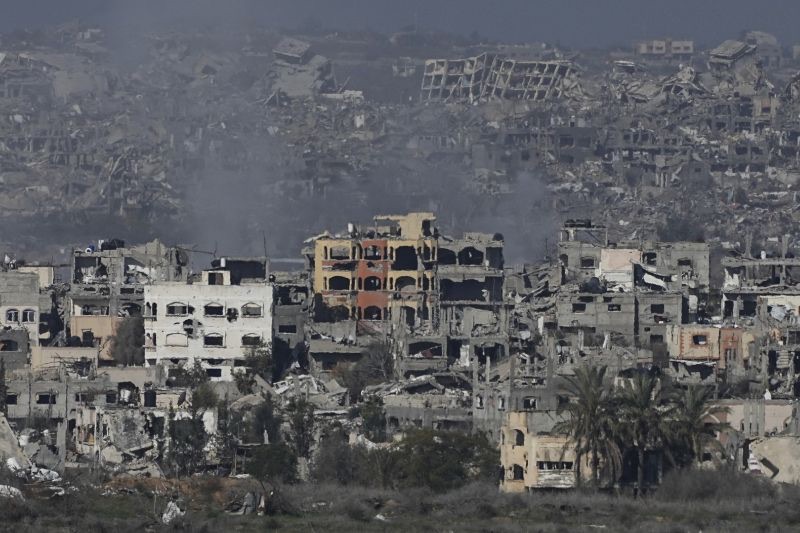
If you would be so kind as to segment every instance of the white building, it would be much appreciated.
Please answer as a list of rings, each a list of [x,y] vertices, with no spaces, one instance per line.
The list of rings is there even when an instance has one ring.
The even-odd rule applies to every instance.
[[[145,357],[147,365],[161,364],[169,368],[185,365],[190,368],[198,359],[213,381],[230,381],[235,368],[243,365],[245,356],[253,346],[272,341],[273,286],[262,277],[245,278],[232,270],[211,270],[202,272],[202,279],[193,283],[179,282],[163,282],[145,286]],[[225,261],[221,260],[221,267],[225,269]]]

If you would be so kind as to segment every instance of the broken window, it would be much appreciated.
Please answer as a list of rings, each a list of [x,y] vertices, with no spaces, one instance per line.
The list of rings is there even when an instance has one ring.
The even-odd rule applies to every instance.
[[[381,279],[375,276],[371,276],[364,279],[364,290],[369,291],[376,291],[381,290]]]
[[[654,314],[659,313],[657,314],[661,314],[665,312],[665,305],[663,304],[651,304],[650,308],[650,312]]]
[[[204,316],[224,316],[225,312],[223,305],[215,303],[211,303],[204,306]]]
[[[25,309],[22,313],[22,322],[27,323],[32,323],[36,321],[36,314],[35,310],[31,309]]]
[[[224,347],[224,337],[220,334],[215,333],[211,333],[204,336],[203,340],[205,347]]]
[[[350,248],[347,246],[338,246],[336,247],[332,247],[330,250],[329,256],[331,260],[346,260],[350,258]]]
[[[457,262],[457,257],[455,252],[449,249],[440,247],[438,250],[438,264],[443,265],[455,265]]]
[[[515,446],[523,446],[525,442],[525,436],[523,432],[517,429],[518,430],[514,430]]]
[[[586,304],[584,303],[573,303],[572,306],[572,312],[575,313],[584,313],[586,310]]]
[[[184,303],[169,303],[166,308],[166,312],[167,316],[184,316],[188,314],[188,305]]]
[[[56,402],[56,393],[38,393],[36,396],[36,403],[40,405],[54,405]]]
[[[249,347],[258,347],[261,343],[261,337],[257,334],[247,334],[242,337],[241,342],[242,346]]]
[[[13,340],[7,339],[3,339],[5,340],[0,340],[0,352],[19,351],[19,346],[17,342]]]
[[[108,391],[105,396],[105,400],[107,404],[116,404],[117,402],[117,392],[115,391]]]
[[[74,398],[75,396],[75,402],[80,403],[86,403],[90,401],[90,397],[89,393],[83,392],[77,392],[79,393],[75,393]]]
[[[224,276],[222,272],[208,272],[208,285],[224,285]]]
[[[621,305],[619,304],[609,304],[607,307],[608,311],[611,312],[620,312],[621,310]]]
[[[687,258],[682,258],[677,261],[678,266],[685,267],[692,267],[693,265],[692,260]]]
[[[403,276],[396,279],[394,286],[395,290],[400,291],[407,291],[412,292],[416,290],[416,286],[417,284],[414,278],[407,276]]]
[[[6,311],[6,321],[9,322],[19,322],[19,311],[16,309],[10,309]]]
[[[484,259],[484,254],[480,251],[473,247],[466,247],[459,252],[458,256],[458,260],[459,264],[464,265],[469,265],[476,266],[483,265]]]
[[[378,260],[382,259],[382,249],[375,245],[371,245],[364,249],[364,258],[371,260]]]
[[[328,290],[350,290],[350,280],[342,276],[333,276],[327,280]]]
[[[513,471],[513,480],[523,480],[524,478],[524,470],[521,465],[515,464],[514,464],[512,469]]]
[[[664,342],[664,338],[663,335],[653,334],[651,335],[650,336],[650,344],[659,344]]]
[[[209,368],[205,370],[206,373],[209,378],[221,378],[222,376],[222,369],[218,368]]]
[[[289,334],[293,334],[297,333],[297,326],[293,324],[284,324],[278,326],[278,332],[281,333]]]
[[[365,320],[382,320],[382,312],[380,308],[376,306],[370,306],[364,309],[363,316]]]
[[[643,262],[648,265],[656,265],[657,255],[655,252],[646,252],[642,254]]]
[[[392,265],[392,269],[397,270],[416,270],[418,267],[418,262],[416,249],[412,246],[400,246],[394,249],[394,261]]]
[[[523,400],[523,409],[526,410],[535,410],[537,406],[537,399],[534,397],[524,397]]]
[[[596,264],[595,258],[593,257],[581,257],[580,260],[580,264],[581,268],[595,268]]]
[[[708,340],[706,335],[695,335],[692,337],[692,341],[694,345],[706,345],[708,344]]]
[[[242,305],[242,316],[245,318],[256,318],[261,316],[261,306],[257,304],[252,303]]]
[[[95,338],[94,334],[92,330],[83,330],[81,337],[81,345],[84,347],[95,347]]]
[[[18,395],[16,394],[7,394],[6,397],[6,405],[17,405],[18,401]]]

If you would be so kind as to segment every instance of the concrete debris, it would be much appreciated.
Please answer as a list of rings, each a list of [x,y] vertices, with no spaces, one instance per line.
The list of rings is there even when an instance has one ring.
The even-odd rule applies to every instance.
[[[184,516],[186,512],[180,509],[180,507],[174,501],[170,501],[162,515],[162,524],[169,525],[177,519]]]
[[[14,487],[7,485],[0,485],[0,497],[5,498],[24,500],[24,496],[20,490]]]
[[[36,44],[5,35],[0,54],[0,211],[6,238],[0,270],[0,355],[7,371],[6,417],[0,417],[0,453],[10,471],[30,481],[61,486],[67,468],[101,468],[113,474],[157,478],[173,474],[183,432],[202,442],[186,461],[233,474],[288,424],[233,433],[230,427],[307,402],[315,409],[315,440],[335,424],[350,433],[352,445],[382,447],[365,429],[365,405],[382,409],[387,441],[414,427],[484,431],[501,449],[509,489],[573,487],[578,457],[557,454],[572,443],[551,433],[559,420],[565,382],[582,365],[603,365],[617,385],[645,371],[666,377],[679,388],[701,385],[730,396],[726,441],[751,469],[785,482],[799,482],[791,465],[800,423],[792,405],[800,395],[800,52],[790,59],[774,36],[753,30],[702,52],[692,40],[647,39],[625,52],[572,51],[546,44],[455,43],[445,37],[403,31],[392,36],[306,35],[254,30],[224,39],[180,32],[142,36],[142,60],[126,66],[111,61],[113,39],[86,27]],[[235,514],[262,513],[272,496],[249,488],[228,509]],[[160,238],[139,245],[112,236],[121,222],[154,233]],[[219,235],[220,250],[238,246],[255,255],[228,256],[209,246],[174,244]],[[185,513],[171,500],[161,519],[170,524]],[[354,222],[343,224],[340,206],[348,206]],[[232,213],[240,223],[234,230],[223,226]],[[380,214],[388,198],[393,214]]]

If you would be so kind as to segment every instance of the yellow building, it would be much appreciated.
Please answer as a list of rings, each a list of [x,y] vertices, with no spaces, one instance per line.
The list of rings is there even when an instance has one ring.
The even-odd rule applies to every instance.
[[[381,215],[375,217],[373,226],[357,228],[351,224],[345,236],[320,236],[314,240],[313,255],[309,258],[313,272],[313,290],[337,317],[364,320],[385,320],[392,319],[413,325],[421,321],[429,320],[432,314],[430,295],[436,288],[435,265],[437,258],[437,240],[433,213],[411,213],[406,215]]]
[[[576,453],[567,436],[550,434],[546,435],[536,434],[533,428],[528,428],[528,412],[509,412],[501,429],[501,462],[503,473],[500,489],[505,492],[522,492],[533,489],[570,488],[576,486]],[[589,471],[588,462],[584,459],[581,470],[585,478]]]

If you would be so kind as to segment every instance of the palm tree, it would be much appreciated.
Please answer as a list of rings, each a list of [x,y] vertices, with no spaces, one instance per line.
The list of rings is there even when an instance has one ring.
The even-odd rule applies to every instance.
[[[637,490],[642,494],[644,483],[645,459],[645,450],[661,447],[675,439],[673,428],[669,422],[674,418],[675,405],[670,402],[670,392],[655,375],[640,373],[625,382],[618,392],[619,414],[619,424],[616,429],[620,438],[631,442],[637,453]]]
[[[581,483],[581,464],[584,457],[588,456],[591,462],[593,483],[596,489],[599,485],[601,458],[610,469],[612,473],[616,472],[621,462],[621,457],[613,435],[614,417],[612,399],[604,383],[606,367],[581,366],[577,368],[574,376],[566,378],[565,392],[570,396],[571,402],[559,407],[559,413],[569,415],[555,426],[555,431],[569,436],[574,443],[576,451],[576,464],[577,484]]]
[[[673,433],[676,438],[690,450],[695,464],[699,464],[702,460],[703,454],[708,448],[715,448],[723,452],[723,448],[717,437],[718,433],[730,428],[728,423],[719,421],[719,415],[730,413],[730,408],[712,404],[712,388],[697,385],[693,385],[688,387],[678,399],[677,407],[673,414],[674,418],[671,422],[674,428]]]

